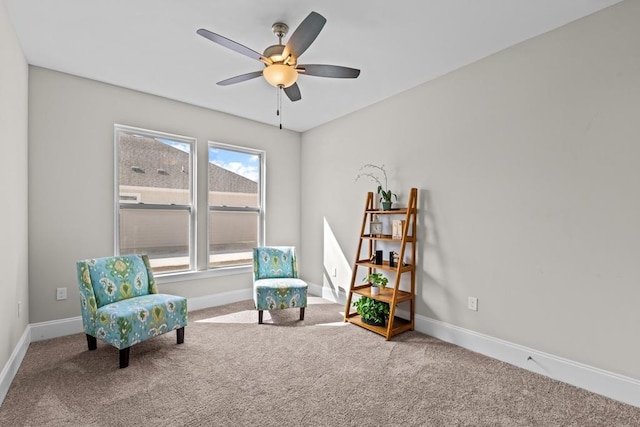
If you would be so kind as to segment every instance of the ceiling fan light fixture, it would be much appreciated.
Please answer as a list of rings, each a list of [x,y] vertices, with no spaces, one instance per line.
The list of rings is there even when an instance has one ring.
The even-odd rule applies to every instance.
[[[268,83],[276,87],[282,87],[286,88],[292,86],[296,82],[298,75],[297,70],[291,66],[280,63],[275,63],[266,67],[263,71],[263,76]]]

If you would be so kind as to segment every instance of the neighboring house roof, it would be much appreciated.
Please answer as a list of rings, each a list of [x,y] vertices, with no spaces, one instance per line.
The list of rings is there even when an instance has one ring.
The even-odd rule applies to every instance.
[[[189,154],[178,149],[149,137],[133,135],[121,131],[119,139],[119,183],[123,185],[178,189],[189,189]],[[214,191],[240,193],[258,193],[258,183],[219,166],[209,163],[209,191]]]

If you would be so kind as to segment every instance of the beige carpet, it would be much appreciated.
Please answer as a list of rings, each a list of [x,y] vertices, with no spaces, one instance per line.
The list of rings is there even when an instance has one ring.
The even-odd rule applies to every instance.
[[[298,309],[265,313],[265,325],[257,325],[257,314],[247,301],[190,313],[190,324],[186,329],[184,345],[176,345],[173,333],[133,346],[129,368],[118,370],[118,351],[100,342],[96,351],[88,352],[84,334],[32,343],[0,410],[0,426],[123,426],[146,425],[197,426],[583,426],[640,426],[640,408],[635,408],[468,351],[416,332],[407,332],[387,342],[380,336],[342,321],[342,306],[313,298],[302,323],[297,321]]]

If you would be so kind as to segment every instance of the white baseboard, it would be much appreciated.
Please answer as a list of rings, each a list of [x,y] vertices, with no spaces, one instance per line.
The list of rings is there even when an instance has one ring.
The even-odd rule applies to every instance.
[[[76,317],[31,324],[31,338],[30,342],[34,342],[83,332],[82,319],[80,315]],[[238,290],[198,297],[188,298],[187,303],[189,311],[193,311],[250,299],[253,299],[252,289],[242,289]],[[321,285],[309,284],[309,293],[313,295],[322,295],[322,289]]]
[[[212,307],[246,300],[254,298],[253,297],[252,289],[243,289],[239,290],[221,293],[198,297],[187,298],[188,311],[194,311]]]
[[[315,283],[306,282],[308,286],[308,294],[310,294],[316,296],[322,296],[323,294],[323,289],[324,289],[321,285],[313,284]]]
[[[640,381],[635,379],[593,367],[496,338],[420,315],[415,315],[415,330],[461,347],[516,366],[575,386],[640,408]],[[340,287],[337,291],[323,286],[320,293],[326,299],[337,303],[346,304],[346,295]],[[409,312],[398,309],[397,313],[400,317],[409,318]]]
[[[239,290],[222,293],[199,297],[188,298],[188,305],[189,311],[193,311],[231,303],[236,302],[253,299],[253,293],[252,289],[243,289]],[[322,295],[322,286],[314,284],[308,283],[308,293],[312,295]]]
[[[317,294],[321,296],[325,299],[335,303],[346,304],[346,292],[344,289],[340,288],[335,289],[322,286],[318,285],[313,286],[318,286],[322,290],[316,290]]]
[[[416,315],[415,324],[416,330],[442,340],[507,363],[590,391],[640,408],[640,381],[635,379],[610,372],[529,348],[423,316]]]
[[[78,317],[35,323],[31,324],[31,342],[35,342],[39,341],[83,332],[82,320],[81,316],[76,316]]]
[[[31,324],[31,342],[39,341],[64,336],[83,332],[82,317],[76,317],[52,321],[42,322]],[[193,311],[244,300],[251,299],[252,295],[251,289],[242,289],[244,290],[233,291],[205,296],[189,298],[187,300],[187,304],[189,311]]]
[[[28,324],[4,367],[0,373],[0,405],[1,405],[20,366],[29,346],[31,330]]]

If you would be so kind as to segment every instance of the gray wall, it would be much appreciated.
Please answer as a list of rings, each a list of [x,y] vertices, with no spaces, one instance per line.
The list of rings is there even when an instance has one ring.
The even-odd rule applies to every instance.
[[[198,107],[41,68],[31,66],[29,76],[29,205],[30,255],[29,262],[31,323],[74,317],[80,315],[75,266],[75,260],[113,254],[114,176],[113,151],[113,127],[116,123],[198,138],[199,171],[207,169],[207,144],[210,140],[266,150],[267,215],[266,236],[267,244],[286,244],[299,245],[300,223],[300,134]],[[252,284],[249,271],[241,274],[160,285],[160,291],[191,297],[249,288]],[[198,183],[199,201],[198,214],[202,224],[206,224],[207,205],[205,173],[204,181]],[[56,287],[67,287],[70,295],[66,301],[55,301]],[[206,228],[198,229],[200,239],[206,239]],[[200,265],[205,263],[206,253],[202,252],[199,257]]]
[[[352,182],[363,163],[385,164],[390,174],[390,186],[406,202],[409,187],[419,187],[419,262],[417,308],[418,314],[640,380],[640,343],[634,336],[640,321],[640,268],[640,138],[640,1],[627,1],[552,32],[530,40],[399,95],[308,132],[302,135],[302,245],[308,277],[332,292],[348,286],[366,192],[376,188],[365,181]],[[466,309],[468,295],[479,298],[479,312]],[[335,266],[339,270],[336,278],[325,275]]]
[[[28,264],[27,195],[28,177],[27,173],[28,111],[28,67],[5,7],[4,1],[0,0],[0,170],[0,192],[3,207],[2,220],[0,224],[0,271],[2,272],[0,282],[0,372],[6,364],[17,343],[27,326],[29,313],[28,302]],[[18,317],[18,302],[21,302],[21,313]]]

